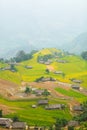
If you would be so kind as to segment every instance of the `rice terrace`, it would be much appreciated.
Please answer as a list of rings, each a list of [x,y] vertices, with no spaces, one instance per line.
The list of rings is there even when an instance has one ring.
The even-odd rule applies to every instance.
[[[79,56],[72,54],[66,54],[66,53],[54,48],[46,48],[48,49],[43,49],[39,51],[35,51],[32,55],[32,56],[33,57],[28,60],[18,62],[10,61],[6,61],[1,60],[0,65],[0,107],[2,111],[4,119],[5,118],[15,118],[15,117],[22,122],[26,122],[30,126],[41,126],[45,128],[46,127],[48,128],[54,125],[57,118],[63,119],[63,118],[68,121],[73,119],[72,118],[77,114],[78,115],[82,113],[82,109],[80,112],[79,108],[83,102],[87,101],[87,85],[86,87],[87,81],[86,79],[87,75],[87,61],[83,59]],[[77,107],[76,111],[73,107]]]

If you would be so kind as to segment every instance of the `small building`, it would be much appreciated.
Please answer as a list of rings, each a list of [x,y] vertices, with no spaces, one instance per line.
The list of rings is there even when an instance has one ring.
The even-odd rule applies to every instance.
[[[25,66],[26,69],[32,69],[34,67],[30,66]]]
[[[28,129],[28,127],[26,123],[24,122],[13,122],[12,125],[12,129]]]
[[[78,84],[75,84],[71,85],[72,89],[80,90],[80,86]]]
[[[7,128],[11,128],[11,124],[13,121],[9,118],[0,118],[0,126],[3,127]]]
[[[73,110],[76,111],[83,111],[83,109],[82,105],[78,105],[80,106],[73,106]]]
[[[68,126],[71,127],[75,127],[79,125],[79,122],[77,121],[72,120],[68,122]]]
[[[38,105],[47,105],[48,104],[48,100],[42,99],[44,100],[39,100],[38,103]]]
[[[83,82],[80,80],[73,79],[72,81],[76,83],[82,84],[81,83]]]
[[[36,108],[38,106],[36,105],[32,105],[32,108]]]
[[[51,104],[53,105],[46,106],[45,109],[48,110],[58,109],[62,109],[66,106],[63,104]]]
[[[43,94],[44,90],[42,89],[38,89],[34,91],[37,96],[41,96]]]
[[[54,74],[63,74],[63,72],[61,71],[55,71]]]

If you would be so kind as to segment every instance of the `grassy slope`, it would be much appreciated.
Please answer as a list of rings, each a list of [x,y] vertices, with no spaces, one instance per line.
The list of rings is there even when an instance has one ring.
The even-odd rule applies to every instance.
[[[74,78],[81,79],[84,81],[82,85],[85,87],[86,87],[87,81],[87,62],[80,58],[81,57],[75,56],[68,56],[60,59],[64,59],[69,61],[69,62],[64,64],[55,62],[54,62],[50,65],[53,66],[55,70],[59,70],[63,71],[66,75],[65,74],[65,78],[60,75],[57,75],[52,72],[49,75],[45,73],[46,65],[41,64],[37,63],[37,58],[38,54],[44,55],[45,54],[52,54],[50,53],[57,51],[54,49],[45,49],[35,54],[34,55],[33,59],[23,62],[22,62],[20,66],[17,66],[18,72],[12,73],[14,72],[6,71],[0,71],[0,78],[14,82],[20,85],[21,81],[34,81],[35,79],[44,75],[45,76],[51,76],[61,81],[66,82],[70,82],[69,78]],[[28,122],[31,125],[37,124],[38,125],[48,125],[52,124],[55,120],[55,117],[65,117],[70,120],[71,116],[68,109],[64,110],[65,111],[58,110],[52,111],[48,111],[44,109],[41,107],[35,108],[37,109],[32,109],[31,106],[32,105],[36,103],[36,100],[24,101],[17,101],[11,102],[13,101],[8,101],[2,98],[0,98],[0,103],[1,103],[8,106],[13,107],[16,112],[17,115],[20,115],[21,120]],[[66,90],[57,90],[66,95],[72,96],[70,95],[72,95],[79,100],[84,100],[82,99],[86,98],[82,95],[76,92],[72,91],[66,92]],[[33,69],[26,69],[24,66],[26,65],[33,66]],[[62,101],[59,101],[57,98],[57,102],[53,101],[49,102],[57,103],[61,102],[62,104]],[[0,63],[0,67],[7,66],[7,65]],[[11,114],[7,116],[13,116],[13,114]],[[81,98],[79,99],[78,96],[81,96]],[[17,108],[19,109],[16,109]]]
[[[22,62],[20,66],[17,66],[18,72],[16,73],[15,71],[15,73],[8,71],[0,71],[0,78],[1,78],[12,81],[13,82],[20,84],[22,80],[25,81],[34,81],[35,79],[44,75],[44,76],[51,76],[59,80],[65,82],[69,82],[70,84],[70,80],[68,79],[73,78],[81,79],[85,82],[82,83],[82,86],[87,87],[87,61],[84,60],[77,56],[66,56],[63,58],[60,59],[68,60],[68,63],[63,64],[63,63],[54,62],[50,65],[53,66],[55,70],[63,71],[65,74],[65,79],[63,76],[59,75],[57,75],[53,73],[52,72],[48,75],[45,73],[46,65],[41,64],[37,63],[37,56],[40,55],[50,54],[56,51],[57,52],[61,51],[60,50],[56,50],[55,48],[52,49],[44,49],[40,51],[35,54],[34,53],[33,59],[23,62]],[[33,67],[33,69],[27,69],[23,67],[26,65],[34,66]],[[1,64],[0,62],[0,67],[6,66],[5,64]]]
[[[13,117],[14,115],[18,115],[18,116],[21,121],[25,121],[30,125],[37,125],[41,126],[42,125],[47,126],[51,125],[55,122],[55,118],[61,117],[60,118],[66,117],[64,118],[69,119],[71,118],[71,116],[69,113],[69,110],[67,108],[64,110],[46,110],[45,111],[44,106],[39,106],[36,108],[34,108],[30,107],[34,104],[37,104],[37,100],[29,100],[13,101],[9,101],[5,99],[1,98],[0,99],[0,103],[4,103],[3,104],[11,107],[11,110],[15,111],[15,113],[10,114],[4,117]],[[54,103],[56,104],[61,102],[57,100],[52,100],[48,103],[52,104],[50,103]],[[65,104],[65,101],[60,101],[64,104]]]

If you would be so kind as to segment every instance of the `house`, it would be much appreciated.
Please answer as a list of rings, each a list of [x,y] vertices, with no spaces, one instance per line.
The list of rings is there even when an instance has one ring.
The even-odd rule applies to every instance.
[[[42,99],[44,100],[39,100],[38,103],[38,105],[47,105],[48,104],[48,100]]]
[[[80,83],[79,84],[83,82],[80,80],[73,79],[72,81],[76,83]]]
[[[75,127],[79,125],[79,122],[77,121],[72,120],[68,122],[68,126],[71,127]]]
[[[73,84],[71,85],[72,89],[74,89],[79,90],[80,88],[81,87],[77,84]]]
[[[26,69],[32,69],[34,67],[30,66],[25,66]]]
[[[55,71],[54,74],[63,74],[63,72],[61,71]]]
[[[44,90],[42,89],[38,89],[34,91],[37,96],[41,96],[43,94]]]
[[[36,105],[32,105],[32,108],[36,108],[38,106]]]
[[[11,124],[13,121],[9,118],[0,118],[0,126],[7,128],[11,128]]]
[[[13,122],[12,125],[12,129],[26,129],[27,130],[28,128],[27,124],[24,122]]]
[[[76,111],[83,111],[83,107],[80,105],[78,106],[73,106],[73,110]]]
[[[57,81],[55,79],[51,77],[46,77],[48,78],[42,78],[41,80],[42,82],[51,81]]]
[[[46,106],[45,109],[48,110],[58,109],[62,109],[66,106],[63,104],[51,104],[53,105]]]

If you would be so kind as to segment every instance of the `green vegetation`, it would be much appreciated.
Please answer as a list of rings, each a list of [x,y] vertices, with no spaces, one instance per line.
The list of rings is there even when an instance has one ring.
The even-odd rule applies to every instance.
[[[44,126],[51,126],[49,125],[54,123],[56,118],[61,118],[66,117],[67,120],[71,119],[71,114],[70,116],[69,110],[70,109],[66,108],[63,110],[46,110],[45,111],[44,106],[39,106],[36,108],[32,108],[32,107],[33,104],[37,104],[37,102],[39,99],[23,100],[19,100],[11,101],[1,98],[0,97],[0,101],[1,105],[2,103],[10,108],[14,113],[11,113],[5,116],[5,117],[9,117],[13,118],[18,115],[18,119],[21,121],[27,122],[30,125],[38,125],[40,126],[44,124]],[[48,103],[52,104],[50,103],[60,103],[60,101],[58,100],[52,100]],[[66,103],[63,101],[61,101],[61,103]]]
[[[75,98],[79,101],[82,101],[87,100],[87,96],[86,96],[83,94],[72,89],[66,90],[62,88],[59,87],[55,89],[57,91],[63,94],[64,95]]]
[[[83,51],[85,52],[81,52],[83,53],[81,55],[83,59],[87,60],[87,51]]]
[[[54,73],[52,70],[49,74],[49,77],[52,77],[58,80],[63,82],[72,83],[69,79],[73,78],[78,79],[82,79],[83,82],[82,82],[81,86],[83,87],[87,87],[87,61],[86,61],[79,56],[71,55],[63,55],[65,54],[61,52],[61,51],[54,48],[50,48],[52,49],[44,49],[38,52],[34,53],[33,52],[33,56],[32,59],[21,62],[20,61],[20,65],[14,67],[17,69],[17,72],[11,72],[6,70],[4,71],[0,70],[0,78],[7,80],[9,80],[18,84],[22,83],[21,82],[21,81],[30,82],[34,81],[40,77],[48,77],[48,73],[46,73],[47,65],[38,63],[37,60],[37,58],[40,54],[41,56],[48,55],[46,56],[51,55],[52,55],[56,58],[52,58],[51,56],[52,63],[48,66],[50,66],[52,67],[54,71],[61,71],[64,73],[59,75],[58,74],[54,74]],[[8,64],[0,62],[0,68],[5,67],[9,66],[8,65]],[[68,61],[65,63],[58,63],[57,60],[63,60]],[[57,57],[55,54],[57,53],[57,56],[59,52],[60,53],[62,54],[62,57]],[[26,69],[25,66],[31,66],[34,68],[30,69]]]

